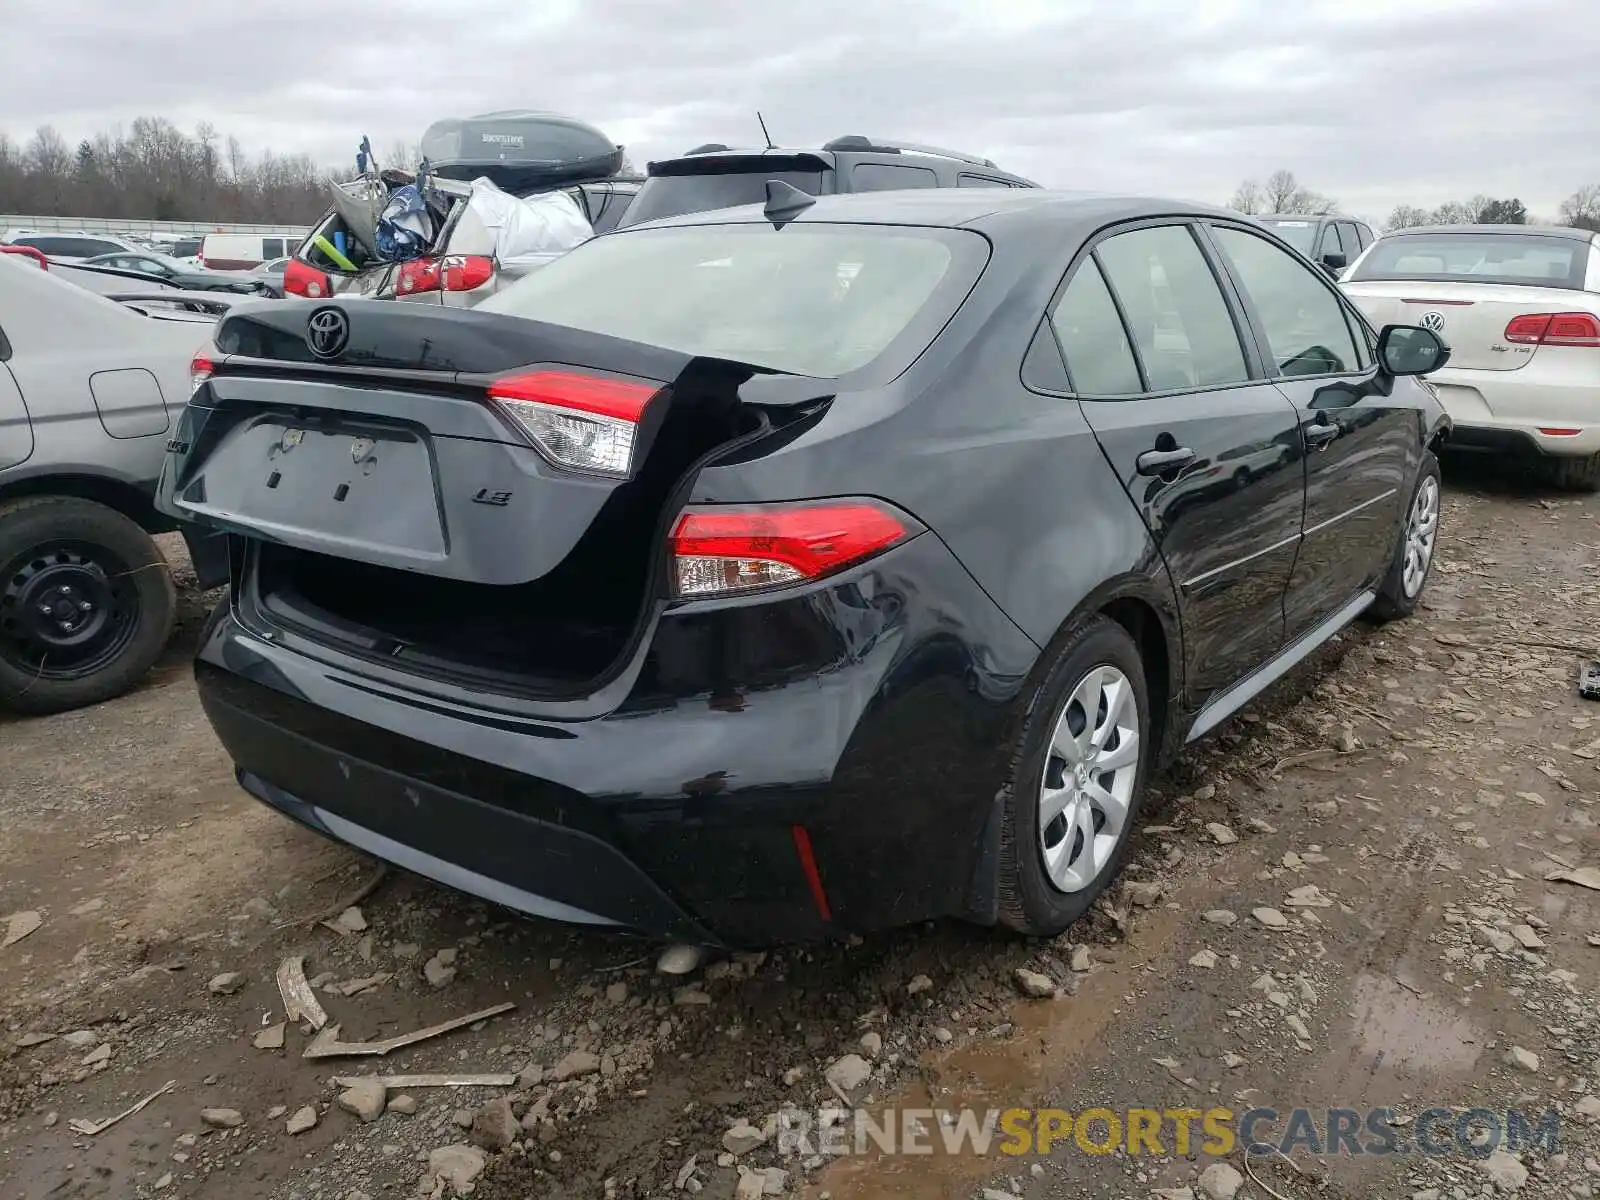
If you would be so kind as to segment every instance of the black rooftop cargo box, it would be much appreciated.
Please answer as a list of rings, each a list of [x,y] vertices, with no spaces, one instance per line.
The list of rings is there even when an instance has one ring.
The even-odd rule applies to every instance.
[[[503,190],[517,195],[611,177],[620,170],[625,153],[597,128],[574,118],[550,112],[520,110],[495,112],[462,119],[447,119],[436,122],[424,132],[419,150],[440,176],[465,181],[484,175]]]

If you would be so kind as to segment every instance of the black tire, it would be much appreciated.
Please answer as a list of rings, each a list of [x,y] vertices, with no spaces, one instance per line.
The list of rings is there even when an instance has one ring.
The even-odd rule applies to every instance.
[[[1378,592],[1376,599],[1365,615],[1375,621],[1382,622],[1409,617],[1416,611],[1426,587],[1437,552],[1437,543],[1440,509],[1438,498],[1442,496],[1441,474],[1438,461],[1432,453],[1426,453],[1403,518],[1392,561]],[[1413,594],[1407,595],[1405,580],[1408,542],[1419,496],[1430,483],[1435,497],[1433,540],[1421,581]]]
[[[165,648],[173,626],[176,598],[170,571],[156,543],[134,521],[100,504],[76,497],[28,497],[0,505],[0,707],[37,715],[76,709],[120,695],[145,675]],[[95,607],[87,617],[64,609],[63,614],[80,628],[62,636],[59,624],[44,633],[51,641],[39,641],[41,625],[30,618],[42,603],[68,604],[68,593]]]
[[[1144,791],[1146,774],[1153,752],[1147,682],[1138,648],[1123,627],[1104,617],[1093,616],[1076,624],[1054,643],[1054,661],[1028,700],[1002,792],[1004,808],[1000,847],[999,922],[1004,927],[1031,936],[1054,937],[1084,915],[1120,870],[1130,845]],[[1114,666],[1131,684],[1138,721],[1139,743],[1126,819],[1115,849],[1097,876],[1079,891],[1060,891],[1048,878],[1040,836],[1039,793],[1051,760],[1050,747],[1057,723],[1067,709],[1075,687],[1099,666]]]
[[[1548,476],[1555,487],[1570,491],[1587,492],[1600,491],[1600,453],[1582,457],[1549,459]]]

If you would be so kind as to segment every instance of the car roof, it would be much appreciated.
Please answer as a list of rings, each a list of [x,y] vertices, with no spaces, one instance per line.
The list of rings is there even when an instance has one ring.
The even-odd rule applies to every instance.
[[[1201,203],[1122,194],[1039,189],[970,188],[928,188],[828,195],[817,198],[793,219],[808,223],[842,223],[946,227],[985,227],[997,224],[1058,224],[1064,220],[1099,225],[1115,220],[1162,215],[1213,217],[1238,221],[1247,219],[1236,212]],[[669,217],[631,227],[635,229],[704,225],[761,223],[766,220],[760,204]]]
[[[1508,235],[1546,237],[1587,242],[1593,241],[1597,236],[1594,232],[1576,227],[1494,223],[1482,224],[1464,224],[1416,226],[1390,231],[1384,237],[1395,237],[1409,235],[1466,234],[1493,235],[1497,234]]]
[[[1264,222],[1316,222],[1342,220],[1365,224],[1360,218],[1346,216],[1339,214],[1314,214],[1272,213],[1270,214],[1253,214],[1253,219]]]

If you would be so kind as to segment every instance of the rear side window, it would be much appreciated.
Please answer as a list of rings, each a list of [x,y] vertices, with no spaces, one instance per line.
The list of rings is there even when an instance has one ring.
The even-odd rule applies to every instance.
[[[1277,371],[1285,377],[1348,373],[1361,370],[1365,358],[1359,353],[1343,306],[1331,288],[1318,279],[1315,271],[1261,237],[1236,229],[1218,226],[1212,230],[1222,250],[1234,268],[1262,324]]]
[[[264,259],[271,259],[283,256],[285,252],[284,238],[264,238],[262,248]]]
[[[1393,280],[1397,281],[1476,282],[1583,290],[1589,247],[1586,240],[1529,233],[1458,233],[1405,233],[1379,239],[1348,282]]]
[[[836,378],[890,357],[897,375],[928,343],[963,301],[987,259],[987,241],[968,231],[795,223],[779,231],[764,223],[642,229],[589,241],[483,302],[478,308],[703,356],[724,358],[787,373]]]
[[[937,173],[927,168],[877,163],[859,163],[853,167],[851,175],[852,191],[866,192],[938,187]]]
[[[623,223],[630,226],[667,217],[766,202],[766,181],[777,180],[812,195],[822,193],[822,171],[762,170],[757,168],[732,172],[683,175],[663,175],[650,178],[627,210]]]
[[[1081,264],[1049,316],[1060,346],[1075,393],[1081,396],[1125,397],[1145,391],[1125,328],[1096,261],[1091,257]]]
[[[1242,345],[1219,284],[1187,226],[1159,226],[1114,235],[1100,244],[1096,252],[1123,313],[1152,392],[1221,386],[1246,381],[1249,375]]]

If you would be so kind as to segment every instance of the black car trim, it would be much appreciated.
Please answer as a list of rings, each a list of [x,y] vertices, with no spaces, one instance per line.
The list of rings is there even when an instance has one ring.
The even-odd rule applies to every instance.
[[[1371,589],[1362,592],[1319,624],[1309,630],[1248,676],[1212,697],[1195,718],[1184,740],[1186,745],[1207,734],[1286,674],[1366,610],[1377,596]]]
[[[239,771],[238,782],[245,792],[315,831],[410,872],[530,916],[569,923],[621,928],[624,923],[508,884],[410,847],[293,796],[251,772]]]

